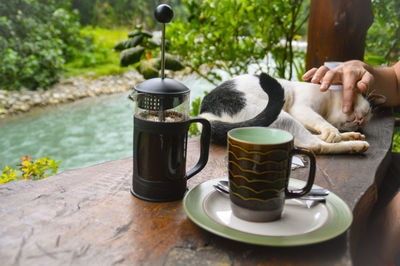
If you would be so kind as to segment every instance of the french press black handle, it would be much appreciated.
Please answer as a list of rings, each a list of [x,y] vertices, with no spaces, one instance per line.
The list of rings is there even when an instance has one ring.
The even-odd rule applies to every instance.
[[[209,154],[209,150],[211,134],[211,127],[210,122],[206,119],[198,117],[194,117],[189,119],[190,124],[192,123],[196,123],[198,122],[202,124],[202,130],[200,144],[200,157],[197,163],[192,169],[187,172],[186,178],[188,179],[190,178],[199,172],[204,168],[208,161]]]

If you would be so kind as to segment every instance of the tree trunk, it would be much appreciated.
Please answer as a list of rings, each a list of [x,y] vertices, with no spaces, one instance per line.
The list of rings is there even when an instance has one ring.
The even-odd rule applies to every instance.
[[[327,61],[344,61],[354,59],[363,60],[366,34],[368,29],[373,21],[373,16],[371,0],[311,0],[308,33],[308,42],[306,64],[307,71],[313,67],[318,67]]]

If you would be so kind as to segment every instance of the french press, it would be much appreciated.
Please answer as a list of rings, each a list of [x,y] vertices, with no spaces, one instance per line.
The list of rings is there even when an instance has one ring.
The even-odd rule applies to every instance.
[[[153,78],[145,81],[134,87],[133,97],[136,102],[134,118],[133,174],[131,191],[134,196],[149,201],[172,201],[182,199],[187,189],[187,180],[203,169],[208,160],[211,127],[208,120],[197,117],[191,118],[189,114],[190,108],[190,90],[183,84],[175,80],[165,77],[164,73],[165,65],[165,23],[172,21],[173,13],[171,7],[165,4],[160,4],[155,11],[155,18],[163,24],[162,36],[161,73],[161,78]],[[186,172],[187,137],[190,124],[200,122],[203,128],[200,143],[200,156],[196,165],[190,170]]]

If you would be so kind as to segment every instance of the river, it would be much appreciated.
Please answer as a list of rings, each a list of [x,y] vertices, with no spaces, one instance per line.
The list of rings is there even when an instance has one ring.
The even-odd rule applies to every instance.
[[[61,162],[59,171],[84,167],[111,160],[115,160],[132,156],[133,150],[133,123],[134,103],[127,97],[129,92],[125,93],[88,98],[71,103],[59,105],[54,107],[38,108],[28,113],[5,120],[0,122],[0,174],[5,165],[15,167],[19,163],[19,159],[28,155],[35,159],[47,157]],[[204,90],[211,90],[214,86],[206,81],[198,78],[188,77],[180,81],[191,89],[191,99],[204,96]]]

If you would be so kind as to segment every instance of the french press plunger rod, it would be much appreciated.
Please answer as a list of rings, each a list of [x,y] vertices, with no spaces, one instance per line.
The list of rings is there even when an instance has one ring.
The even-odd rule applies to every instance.
[[[168,23],[172,20],[173,16],[173,11],[171,7],[165,4],[160,4],[155,10],[155,16],[158,21],[162,23],[162,37],[161,42],[162,40],[161,46],[162,44],[161,59],[161,78],[164,79],[165,77],[165,48],[166,44],[165,37],[165,33],[166,23]],[[165,119],[165,112],[160,110],[159,114],[159,119],[162,121],[166,120]],[[165,102],[161,101],[160,104],[164,103]],[[161,106],[161,110],[163,110],[162,106]]]
[[[169,6],[165,4],[161,4],[156,8],[155,12],[155,16],[158,21],[162,23],[162,39],[161,66],[161,78],[164,79],[165,77],[164,71],[165,69],[165,27],[166,27],[165,23],[167,23],[171,21],[173,17],[173,11],[170,6]]]

